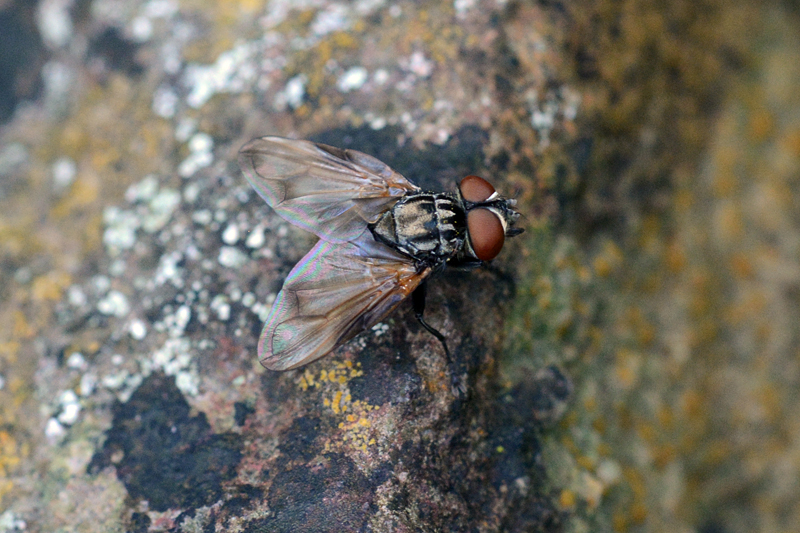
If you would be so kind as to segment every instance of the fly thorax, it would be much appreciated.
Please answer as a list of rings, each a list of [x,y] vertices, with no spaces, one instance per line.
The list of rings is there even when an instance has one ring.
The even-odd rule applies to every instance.
[[[420,193],[407,195],[399,201],[372,226],[372,230],[378,239],[398,250],[419,260],[430,259],[446,259],[458,253],[463,245],[465,222],[465,214],[455,198],[445,194]]]

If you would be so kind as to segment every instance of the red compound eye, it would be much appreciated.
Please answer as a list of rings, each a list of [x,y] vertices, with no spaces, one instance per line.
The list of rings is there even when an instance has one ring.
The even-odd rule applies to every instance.
[[[467,225],[471,244],[476,256],[483,261],[489,261],[498,255],[504,243],[505,233],[503,226],[498,216],[493,212],[488,209],[482,208],[476,208],[469,211],[467,215]]]
[[[462,197],[467,201],[475,203],[482,202],[488,199],[495,191],[494,187],[488,182],[482,178],[474,175],[470,175],[462,179],[460,186]]]

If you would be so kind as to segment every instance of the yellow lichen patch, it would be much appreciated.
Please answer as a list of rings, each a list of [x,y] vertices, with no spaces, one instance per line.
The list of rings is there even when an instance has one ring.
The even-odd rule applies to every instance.
[[[800,129],[797,129],[788,133],[782,140],[782,146],[790,152],[791,156],[800,157]]]
[[[665,264],[671,273],[677,273],[683,270],[687,262],[686,253],[683,247],[677,242],[674,241],[668,245],[665,251]]]
[[[568,509],[574,507],[576,503],[576,496],[573,490],[565,489],[561,491],[559,498],[559,506],[563,509]]]
[[[627,513],[619,512],[613,513],[612,522],[614,531],[619,532],[626,532],[629,528],[629,522]]]
[[[23,311],[15,310],[12,315],[13,319],[12,334],[15,338],[29,339],[35,334],[35,329],[28,321]]]
[[[642,362],[639,354],[627,349],[620,349],[616,355],[616,360],[615,375],[620,386],[625,389],[631,388],[636,382],[639,376],[639,370]]]
[[[315,379],[314,375],[306,369],[303,373],[298,381],[298,386],[302,389],[300,390],[306,391],[310,387],[319,386]]]
[[[34,301],[56,301],[61,299],[63,290],[72,283],[71,277],[65,272],[51,272],[47,274],[33,279],[31,292]]]
[[[356,47],[358,43],[353,34],[349,32],[340,31],[332,34],[332,41],[337,47],[345,49],[352,49]]]
[[[0,503],[3,497],[13,489],[13,484],[9,478],[10,471],[18,465],[20,460],[17,450],[17,444],[13,437],[8,432],[0,430]]]
[[[340,390],[335,392],[331,398],[325,397],[322,403],[327,407],[328,407],[336,414],[346,413],[351,400],[351,397],[349,393],[344,393]]]
[[[56,218],[62,218],[74,213],[79,213],[88,206],[93,205],[99,196],[98,183],[93,180],[86,180],[78,179],[72,186],[69,194],[54,206],[51,213]]]
[[[264,9],[265,0],[239,0],[239,9],[246,13],[255,13],[260,11]]]
[[[335,366],[325,369],[321,369],[317,375],[306,369],[297,381],[298,386],[304,391],[310,388],[319,388],[328,384],[335,384],[344,385],[351,379],[357,377],[362,376],[363,372],[360,368],[360,363],[355,363],[348,361],[335,363]]]
[[[593,267],[596,274],[601,277],[607,277],[612,273],[622,264],[623,260],[622,252],[616,244],[611,241],[607,241],[604,246],[602,252],[593,260]]]
[[[373,406],[358,400],[349,404],[350,411],[339,424],[340,431],[342,429],[341,443],[355,449],[364,452],[371,446],[376,443],[372,426],[372,422],[369,418],[369,413],[377,408],[377,406]]]
[[[0,359],[4,360],[7,364],[12,364],[17,361],[17,356],[20,347],[20,343],[16,341],[10,341],[8,342],[0,342]]]
[[[594,470],[596,466],[595,461],[591,457],[585,456],[578,456],[576,459],[577,464],[583,468],[587,470]]]
[[[775,121],[773,115],[767,110],[762,108],[753,112],[750,118],[750,133],[754,141],[759,142],[766,140],[773,131],[775,126]]]
[[[342,446],[361,451],[366,451],[368,446],[375,444],[373,424],[368,414],[379,407],[360,400],[353,400],[348,387],[349,380],[363,375],[360,364],[349,361],[337,362],[327,368],[322,369],[316,374],[307,369],[303,373],[297,383],[301,390],[319,389],[322,393],[322,403],[326,413],[338,418],[338,426],[341,431],[338,437],[327,443],[325,449],[329,451]]]

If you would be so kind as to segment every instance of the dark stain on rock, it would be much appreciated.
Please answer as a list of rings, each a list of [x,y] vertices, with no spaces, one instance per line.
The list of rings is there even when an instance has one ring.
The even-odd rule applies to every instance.
[[[264,492],[261,488],[250,485],[240,485],[231,487],[233,493],[228,495],[228,499],[224,502],[223,513],[227,516],[241,516],[245,514],[246,510],[252,506],[254,502],[259,502],[263,500],[264,496]],[[268,472],[264,471],[264,477],[268,477]]]
[[[191,415],[189,406],[175,384],[174,378],[154,373],[144,381],[127,402],[113,406],[113,423],[102,449],[95,454],[88,468],[89,474],[95,474],[107,466],[115,466],[118,478],[123,482],[132,499],[149,501],[149,508],[156,511],[165,511],[171,508],[195,508],[212,504],[222,496],[222,483],[236,476],[236,469],[241,457],[241,436],[233,433],[213,434],[204,414]]]
[[[243,530],[247,533],[269,532],[273,533],[298,532],[298,525],[302,525],[302,531],[311,532],[345,531],[350,532],[364,531],[369,517],[373,511],[374,482],[361,473],[350,459],[340,454],[330,454],[321,457],[319,461],[309,466],[304,465],[279,473],[273,482],[268,497],[269,506],[274,515],[251,523]]]
[[[89,49],[90,56],[100,58],[104,64],[103,66],[109,70],[119,71],[131,77],[138,77],[144,70],[143,66],[136,61],[137,44],[124,38],[118,29],[112,27],[107,29],[97,36],[92,39]]]
[[[234,420],[237,426],[241,427],[245,424],[247,417],[256,412],[255,411],[254,407],[243,402],[234,402]]]
[[[146,513],[135,512],[132,513],[126,533],[147,533],[151,524],[151,521],[149,517]]]
[[[403,465],[403,471],[415,473],[402,483],[393,482],[387,492],[392,495],[387,507],[399,515],[415,516],[418,521],[434,524],[448,524],[452,531],[470,531],[476,521],[492,523],[492,531],[561,531],[563,517],[555,508],[549,496],[540,492],[546,478],[541,459],[541,449],[537,436],[542,424],[531,413],[531,405],[537,405],[542,396],[562,395],[547,388],[563,389],[560,379],[542,381],[540,385],[519,388],[500,397],[482,415],[471,402],[465,402],[447,423],[456,431],[438,434],[433,440],[406,440],[391,456],[390,465]],[[472,424],[480,419],[483,437],[477,437]],[[504,503],[497,508],[499,497]]]
[[[416,368],[415,358],[410,352],[406,336],[406,328],[400,322],[405,322],[410,328],[414,317],[405,317],[400,313],[398,319],[387,334],[389,338],[382,342],[383,346],[365,349],[358,358],[363,375],[350,380],[349,387],[353,400],[361,400],[373,405],[382,405],[386,403],[399,403],[406,402],[418,396],[422,385],[422,380]]]
[[[272,405],[279,405],[284,402],[287,397],[291,397],[294,385],[290,380],[284,379],[286,374],[279,372],[267,371],[261,374],[260,379],[261,385],[260,389],[265,400]],[[255,356],[256,350],[255,343],[250,351]],[[259,322],[259,328],[263,325]]]
[[[18,102],[21,100],[34,98],[41,88],[40,69],[44,61],[44,50],[36,26],[36,10],[39,3],[23,0],[3,2],[0,11],[0,124],[11,118]]]
[[[280,448],[283,455],[289,460],[298,460],[307,461],[311,459],[318,453],[319,449],[315,442],[320,432],[320,419],[312,417],[300,417],[295,419],[291,426],[284,434],[281,440]]]
[[[330,129],[311,137],[311,140],[341,148],[354,149],[368,154],[379,159],[423,189],[437,191],[454,191],[461,178],[478,171],[485,166],[483,162],[483,147],[488,141],[488,134],[477,126],[465,126],[456,131],[444,145],[427,145],[422,149],[416,148],[411,142],[398,146],[397,139],[404,134],[400,127],[392,126],[376,131],[368,127],[355,128],[347,127]]]

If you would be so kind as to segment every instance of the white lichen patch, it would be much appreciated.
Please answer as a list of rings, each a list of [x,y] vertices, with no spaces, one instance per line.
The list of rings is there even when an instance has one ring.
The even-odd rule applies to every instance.
[[[399,62],[402,68],[409,71],[419,78],[426,78],[432,75],[435,66],[435,62],[429,59],[420,51],[416,51],[406,58],[402,58]]]
[[[91,285],[94,290],[96,294],[102,295],[106,293],[109,289],[111,285],[111,282],[108,276],[102,275],[98,275],[93,277],[91,281]]]
[[[191,342],[187,339],[182,337],[169,339],[159,349],[155,351],[149,359],[144,359],[140,362],[142,375],[147,376],[158,369],[171,376],[175,376],[177,386],[185,395],[194,396],[198,394],[200,378],[197,373],[196,365],[193,361],[191,353]]]
[[[337,80],[337,88],[343,92],[348,92],[360,89],[368,79],[368,72],[365,67],[357,66],[349,69]]]
[[[151,199],[148,206],[150,211],[145,214],[142,225],[143,229],[149,233],[154,233],[164,228],[171,218],[173,213],[180,203],[181,199],[181,195],[179,191],[172,189],[163,189]]]
[[[245,307],[250,308],[256,303],[256,299],[254,294],[250,292],[248,292],[243,295],[242,299],[242,303]]]
[[[103,216],[105,227],[103,239],[107,251],[111,257],[117,257],[124,251],[133,248],[136,242],[137,230],[142,229],[149,233],[155,233],[164,228],[171,219],[181,200],[181,195],[177,190],[166,188],[159,190],[158,182],[155,176],[149,175],[140,182],[129,187],[125,195],[127,201],[134,205],[129,209],[122,209],[116,206],[106,208]]]
[[[144,202],[150,201],[156,194],[159,188],[157,178],[153,175],[148,175],[141,181],[130,186],[126,191],[125,198],[129,203]]]
[[[307,76],[303,74],[299,74],[288,81],[284,89],[276,94],[273,104],[276,111],[283,111],[288,107],[292,109],[296,109],[300,107],[305,99],[306,91]]]
[[[25,521],[17,517],[14,512],[8,510],[0,514],[0,532],[9,533],[26,530],[27,524]]]
[[[57,416],[57,420],[62,424],[68,426],[74,424],[77,420],[81,410],[80,401],[77,394],[72,390],[67,390],[62,392],[59,398],[59,408],[60,412]]]
[[[56,441],[65,436],[66,430],[62,424],[58,422],[57,418],[49,418],[45,426],[45,435],[51,442]]]
[[[317,14],[311,25],[311,31],[314,37],[320,38],[336,31],[345,31],[351,26],[352,22],[350,11],[345,5],[333,3],[326,6],[321,10]]]
[[[67,302],[74,307],[80,307],[85,306],[88,300],[85,293],[81,287],[77,285],[71,285],[67,292]]]
[[[224,322],[230,319],[230,305],[226,296],[222,294],[218,294],[212,299],[210,306],[211,310],[217,314],[218,319]]]
[[[120,292],[112,289],[106,296],[98,302],[97,307],[98,311],[106,315],[112,315],[118,317],[122,317],[126,316],[130,309],[130,306],[126,296]]]
[[[531,114],[531,125],[538,132],[540,141],[540,149],[549,146],[551,132],[559,120],[574,121],[577,115],[582,95],[567,86],[563,86],[556,90],[548,91],[545,95],[541,96],[534,90],[529,91],[526,98]]]
[[[72,352],[67,359],[66,364],[68,368],[76,370],[85,370],[89,367],[82,353],[78,352]]]
[[[96,389],[98,383],[98,379],[95,374],[90,372],[86,372],[81,375],[81,377],[78,389],[80,396],[85,397],[91,396],[91,395]]]
[[[200,132],[193,135],[189,140],[188,146],[191,154],[179,165],[178,170],[179,175],[185,178],[191,177],[199,170],[212,164],[214,160],[213,151],[213,140],[208,134]]]
[[[245,246],[252,249],[256,249],[261,248],[264,244],[266,240],[265,233],[264,234],[265,228],[263,224],[259,224],[252,229],[248,235],[245,241]]]
[[[38,4],[37,20],[39,32],[46,44],[52,48],[60,48],[66,46],[72,37],[73,33],[73,24],[70,12],[72,6],[72,2],[63,0],[45,0]]]
[[[224,267],[229,268],[241,268],[249,259],[245,254],[236,248],[228,246],[224,246],[220,250],[218,258],[219,263]]]
[[[103,241],[110,256],[114,257],[124,250],[132,248],[136,240],[136,232],[139,228],[141,224],[140,218],[133,211],[124,211],[114,206],[105,209],[103,217],[106,227],[103,234]]]
[[[189,106],[196,109],[201,107],[217,93],[240,93],[250,88],[256,77],[256,72],[252,59],[259,50],[257,43],[239,43],[232,49],[222,53],[212,65],[189,64],[184,72],[184,83],[191,89],[185,101]]]
[[[251,311],[258,316],[259,320],[262,322],[266,321],[271,310],[272,306],[271,304],[267,305],[257,302],[251,307]]]
[[[57,193],[66,190],[73,182],[77,174],[77,165],[73,159],[66,157],[61,157],[54,162],[52,167],[53,183],[54,189]]]
[[[147,328],[144,322],[139,319],[135,319],[128,325],[128,330],[132,338],[139,340],[143,340],[147,333]]]
[[[213,214],[208,209],[204,209],[196,211],[192,214],[192,220],[196,223],[202,225],[207,225],[212,222],[213,218]]]
[[[374,333],[375,333],[375,337],[379,337],[385,333],[389,330],[389,325],[382,322],[380,322],[376,324],[371,328]]]
[[[103,376],[100,380],[101,385],[106,388],[113,391],[121,388],[130,376],[130,374],[127,370],[123,369]]]
[[[239,229],[235,223],[230,223],[225,229],[222,234],[222,240],[225,244],[230,245],[234,245],[238,242],[240,238],[240,234]]]
[[[174,314],[167,315],[164,320],[170,336],[175,337],[182,336],[191,318],[191,308],[187,305],[183,305],[178,308]]]
[[[170,283],[174,286],[179,288],[183,286],[183,269],[178,266],[179,262],[183,259],[183,255],[178,251],[172,251],[161,256],[158,267],[155,274],[154,279],[157,286],[163,285]]]

